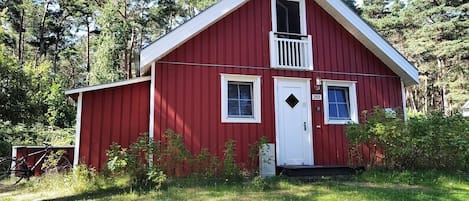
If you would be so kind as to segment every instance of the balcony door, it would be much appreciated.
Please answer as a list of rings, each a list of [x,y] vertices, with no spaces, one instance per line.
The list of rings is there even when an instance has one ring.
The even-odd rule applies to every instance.
[[[273,18],[272,20],[274,32],[281,33],[289,33],[293,34],[306,35],[306,19],[305,4],[305,0],[272,0],[272,8]]]

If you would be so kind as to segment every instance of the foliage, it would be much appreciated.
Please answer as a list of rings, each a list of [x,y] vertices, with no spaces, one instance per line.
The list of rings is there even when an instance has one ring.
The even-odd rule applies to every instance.
[[[185,146],[182,135],[181,135],[170,129],[167,129],[164,135],[166,143],[164,143],[161,157],[162,167],[167,174],[172,175],[181,176],[182,172],[182,168],[184,164],[189,158],[191,154]]]
[[[369,115],[366,111],[363,113],[366,120],[363,124],[349,124],[346,128],[346,132],[352,146],[358,146],[362,144],[371,144],[383,150],[384,154],[384,166],[388,168],[398,169],[402,168],[409,169],[421,168],[428,169],[445,169],[449,168],[458,169],[469,169],[469,120],[458,115],[447,117],[439,113],[433,113],[427,116],[413,117],[406,122],[402,121],[401,115],[389,115],[383,109],[375,108]],[[369,165],[373,166],[376,159],[374,155]]]
[[[31,115],[30,99],[28,98],[28,94],[31,88],[31,81],[29,77],[25,75],[22,69],[18,68],[18,67],[14,59],[8,53],[5,49],[6,49],[3,44],[0,44],[0,78],[1,76],[0,85],[0,119],[5,119],[15,123],[25,122],[30,123],[35,116]]]
[[[409,61],[413,62],[420,72],[420,85],[407,88],[408,98],[408,104],[412,110],[427,113],[434,111],[441,111],[447,115],[457,113],[464,102],[469,99],[467,91],[469,84],[469,59],[469,29],[467,9],[468,4],[463,1],[438,1],[416,0],[409,1],[403,0],[365,0],[361,9],[363,18],[371,24],[382,35],[407,57]]]
[[[269,177],[267,178],[259,176],[255,176],[257,177],[253,177],[251,183],[252,186],[255,190],[264,191],[272,190],[278,188],[278,184],[281,179],[285,179],[281,177]]]
[[[259,161],[259,157],[263,155],[265,156],[268,153],[264,153],[264,151],[267,151],[262,149],[262,146],[268,143],[268,138],[264,135],[262,135],[260,139],[253,144],[250,144],[249,147],[248,155],[249,159],[249,167],[251,170],[252,171],[256,171],[254,170],[258,169]]]
[[[126,175],[130,177],[130,181],[132,186],[140,187],[145,186],[153,186],[158,189],[161,187],[166,180],[166,176],[160,168],[158,163],[153,163],[153,165],[149,166],[150,157],[160,155],[159,148],[160,150],[159,144],[152,139],[147,138],[147,134],[142,134],[135,143],[131,144],[128,149],[124,148],[117,144],[113,144],[107,152],[106,155],[108,159],[106,168],[115,176],[121,176]]]
[[[223,175],[226,179],[231,180],[238,180],[240,176],[240,170],[237,165],[235,158],[236,157],[236,153],[235,148],[236,148],[236,144],[234,140],[227,140],[225,143],[224,155],[223,160]]]
[[[24,124],[13,124],[8,121],[2,121],[0,118],[0,141],[2,141],[10,146],[13,145],[36,145],[41,144],[44,142],[49,142],[54,145],[72,145],[75,139],[74,134],[74,129],[68,128],[61,128],[50,126],[45,126],[42,124],[35,124],[31,126]],[[6,156],[3,154],[8,154],[4,152],[0,152],[2,155],[1,156]]]
[[[203,148],[201,152],[198,154],[194,156],[192,160],[190,160],[191,166],[191,170],[192,174],[199,176],[208,177],[213,177],[217,175],[219,171],[220,167],[219,166],[219,161],[218,157],[214,156],[209,152],[207,148]]]

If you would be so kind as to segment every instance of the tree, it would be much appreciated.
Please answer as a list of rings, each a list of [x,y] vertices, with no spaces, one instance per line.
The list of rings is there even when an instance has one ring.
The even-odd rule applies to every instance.
[[[357,8],[356,4],[356,1],[354,0],[342,0],[348,7],[354,11],[354,12],[358,13],[361,11]]]
[[[435,1],[414,0],[409,2],[401,0],[386,1],[382,0],[366,0],[362,8],[362,17],[370,23],[386,38],[411,61],[419,68],[421,84],[407,89],[409,95],[408,104],[413,111],[421,111],[427,113],[433,110],[439,110],[448,115],[458,111],[460,107],[469,97],[467,90],[469,86],[469,42],[467,4],[457,0]]]

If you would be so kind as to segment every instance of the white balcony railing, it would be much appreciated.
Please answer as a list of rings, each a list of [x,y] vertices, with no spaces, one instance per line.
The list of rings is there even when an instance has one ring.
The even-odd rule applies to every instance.
[[[313,70],[312,47],[312,39],[311,35],[304,35],[288,33],[282,33],[270,32],[270,49],[271,67],[274,68],[295,69],[300,70]]]

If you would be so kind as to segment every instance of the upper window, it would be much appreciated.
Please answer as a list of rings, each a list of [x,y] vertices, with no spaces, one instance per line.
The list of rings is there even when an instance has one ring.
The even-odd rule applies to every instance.
[[[324,108],[325,124],[345,124],[349,122],[354,122],[358,123],[358,114],[356,92],[355,82],[347,81],[341,81],[323,80],[323,84]]]
[[[304,0],[272,0],[272,4],[276,6],[271,10],[274,12],[274,16],[273,20],[275,29],[274,32],[292,33],[299,34],[306,34],[306,22],[305,15]]]
[[[260,123],[260,76],[243,75],[221,74],[221,99],[222,111],[221,118],[222,122],[239,123]]]

